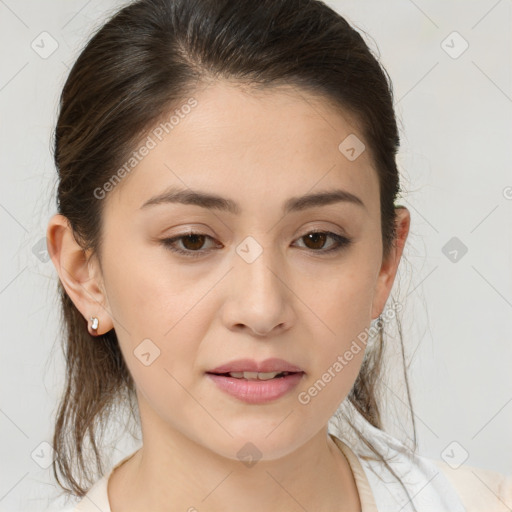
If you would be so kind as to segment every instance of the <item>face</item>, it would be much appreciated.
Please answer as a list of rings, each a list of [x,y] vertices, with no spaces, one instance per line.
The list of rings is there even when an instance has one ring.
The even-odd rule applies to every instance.
[[[101,271],[94,267],[103,294],[106,311],[76,298],[86,319],[98,311],[104,332],[114,327],[128,367],[135,381],[143,426],[175,438],[187,438],[223,456],[235,459],[240,448],[251,441],[268,460],[290,453],[321,431],[350,390],[361,367],[365,346],[350,350],[359,336],[382,311],[390,291],[401,252],[400,248],[383,262],[378,179],[368,149],[352,160],[338,147],[351,133],[366,144],[356,125],[321,100],[290,88],[251,92],[221,81],[192,95],[197,102],[167,134],[157,127],[142,142],[151,148],[138,164],[105,198]],[[257,381],[210,375],[211,371],[238,360],[251,360],[255,366],[229,366],[228,370],[290,370],[290,376]],[[285,361],[272,366],[257,366],[273,357]],[[191,192],[216,196],[200,201]],[[151,199],[171,191],[167,201]],[[407,235],[407,211],[403,209],[405,231]],[[312,194],[316,199],[299,199]],[[352,352],[350,360],[342,355]]]

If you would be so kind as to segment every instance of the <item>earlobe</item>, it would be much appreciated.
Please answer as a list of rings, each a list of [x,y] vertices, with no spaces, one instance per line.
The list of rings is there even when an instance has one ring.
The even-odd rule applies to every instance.
[[[396,218],[395,217],[396,232],[396,236],[389,254],[387,258],[383,260],[377,280],[372,307],[371,319],[375,319],[382,314],[383,310],[392,288],[409,231],[410,223],[410,214],[408,209],[403,206],[397,206],[395,210]]]
[[[61,282],[67,293],[77,308],[88,322],[89,331],[93,336],[106,332],[112,328],[112,323],[107,298],[102,287],[101,274],[97,260],[89,260],[85,251],[76,241],[73,235],[72,229],[67,218],[60,214],[56,214],[50,219],[47,230],[47,238],[48,252],[57,271]],[[91,317],[99,318],[99,330],[91,330]]]

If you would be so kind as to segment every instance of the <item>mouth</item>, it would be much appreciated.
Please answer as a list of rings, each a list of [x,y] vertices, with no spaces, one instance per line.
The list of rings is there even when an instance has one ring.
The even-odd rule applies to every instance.
[[[261,380],[274,378],[277,374],[304,373],[303,369],[283,359],[271,358],[260,362],[250,359],[238,359],[221,365],[208,371],[207,373],[222,375],[229,374],[234,378],[241,378],[254,379],[256,374],[263,377]]]
[[[240,401],[250,404],[262,404],[274,401],[289,394],[296,387],[306,374],[303,369],[282,359],[272,358],[260,362],[249,359],[239,359],[219,366],[206,372],[206,376],[215,383],[218,389]]]
[[[221,391],[237,401],[255,405],[275,402],[279,399],[284,399],[290,396],[293,389],[297,387],[305,375],[304,371],[286,371],[279,371],[266,372],[246,371],[206,372],[206,376],[215,384],[217,389]]]
[[[228,377],[236,379],[255,381],[253,380],[265,381],[284,378],[290,375],[298,374],[299,373],[303,374],[305,372],[291,372],[287,371],[275,372],[254,372],[244,371],[242,372],[228,372],[220,373],[210,372],[206,372],[207,374],[220,376],[223,377]]]

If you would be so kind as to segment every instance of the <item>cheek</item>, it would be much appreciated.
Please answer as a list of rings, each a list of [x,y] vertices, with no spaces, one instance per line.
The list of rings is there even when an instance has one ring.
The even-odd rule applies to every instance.
[[[301,296],[307,297],[306,304],[323,325],[324,338],[332,340],[333,344],[339,343],[339,339],[347,339],[355,336],[371,323],[371,311],[375,282],[374,276],[371,268],[363,262],[354,256],[353,261],[345,260],[342,267],[328,269],[325,274],[317,273],[313,290],[306,287],[300,292]]]
[[[305,322],[310,324],[311,332],[310,336],[319,349],[310,352],[312,373],[306,384],[310,386],[319,379],[318,388],[322,390],[323,399],[319,401],[328,401],[333,406],[348,393],[359,372],[368,339],[368,332],[371,322],[371,310],[373,291],[373,277],[368,268],[358,263],[348,263],[348,258],[340,268],[328,276],[317,275],[315,291],[306,295],[305,289],[301,293],[309,298],[306,303],[311,313],[311,321]]]
[[[183,334],[189,328],[201,329],[201,316],[197,315],[195,309],[212,286],[211,279],[203,279],[196,273],[192,275],[183,268],[171,263],[163,249],[148,246],[144,249],[124,250],[122,264],[111,258],[105,262],[105,275],[109,277],[106,285],[109,292],[108,299],[114,322],[117,322],[121,332],[128,333],[135,342],[144,338],[153,338],[165,341],[176,332]]]
[[[141,264],[144,260],[140,257],[124,258],[122,265],[116,265],[114,261],[106,262],[105,269],[109,279],[106,283],[114,325],[124,359],[137,385],[145,395],[157,403],[170,405],[186,398],[182,388],[192,388],[197,355],[201,340],[205,338],[212,313],[211,302],[203,299],[212,285],[202,280],[188,280],[184,274],[177,275],[175,268],[161,264]]]

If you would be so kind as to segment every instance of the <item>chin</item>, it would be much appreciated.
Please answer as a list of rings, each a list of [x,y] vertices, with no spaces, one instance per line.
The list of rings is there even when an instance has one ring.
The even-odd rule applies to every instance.
[[[267,420],[250,422],[246,420],[240,425],[226,425],[226,429],[231,433],[233,438],[225,433],[214,436],[209,436],[207,444],[210,450],[225,458],[243,462],[248,461],[249,467],[252,461],[269,461],[286,457],[313,436],[314,432],[309,435],[301,425],[290,424],[284,427],[284,422],[280,426],[278,421],[271,421]]]

